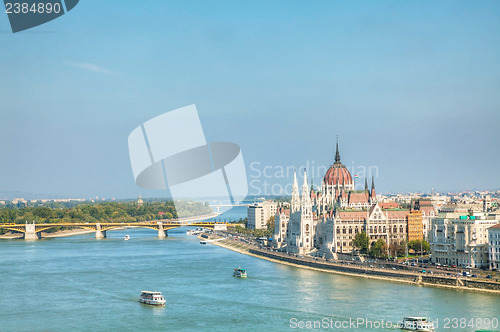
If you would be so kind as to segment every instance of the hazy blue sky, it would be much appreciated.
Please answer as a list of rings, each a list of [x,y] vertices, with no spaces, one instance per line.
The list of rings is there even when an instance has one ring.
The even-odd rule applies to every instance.
[[[186,105],[196,104],[208,141],[228,141],[240,144],[247,166],[258,161],[259,165],[248,169],[249,181],[288,184],[292,178],[255,179],[255,168],[289,166],[299,167],[304,164],[329,165],[334,160],[335,136],[339,133],[342,161],[348,166],[377,166],[377,191],[444,191],[468,189],[496,189],[500,187],[500,1],[187,1],[107,1],[83,0],[72,11],[58,19],[28,31],[12,34],[5,13],[0,13],[0,192],[10,190],[80,197],[100,196],[111,197],[164,196],[162,192],[144,190],[135,186],[128,155],[127,137],[136,126],[155,116]]]

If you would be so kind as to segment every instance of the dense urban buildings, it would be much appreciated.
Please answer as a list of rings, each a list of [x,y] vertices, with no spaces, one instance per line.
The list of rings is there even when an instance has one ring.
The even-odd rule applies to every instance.
[[[464,215],[460,212],[441,212],[439,217],[432,220],[432,227],[429,236],[431,248],[431,262],[436,263],[465,267],[469,266],[473,268],[477,267],[482,268],[488,267],[488,228],[497,224],[500,221],[481,212],[474,213],[471,211],[468,215]]]
[[[327,170],[318,191],[312,184],[308,187],[306,171],[300,187],[295,173],[290,205],[279,204],[276,211],[273,245],[280,250],[298,254],[312,254],[328,258],[356,252],[353,242],[356,235],[364,231],[369,239],[370,245],[380,239],[384,241],[389,254],[392,246],[400,246],[413,241],[429,240],[431,248],[431,262],[446,265],[498,268],[498,259],[500,255],[500,229],[497,225],[500,221],[500,215],[497,211],[499,192],[467,192],[445,195],[433,192],[429,195],[416,194],[376,195],[374,179],[372,177],[370,188],[366,177],[364,190],[355,190],[354,180],[349,171],[341,162],[337,142],[337,147],[334,162]],[[253,228],[254,222],[250,220],[260,220],[261,226],[254,227],[265,227],[264,212],[253,212],[259,210],[264,211],[264,207],[258,204],[249,208],[249,226]]]
[[[365,232],[369,238],[371,243],[380,239],[390,245],[399,245],[407,240],[408,219],[409,209],[402,208],[398,205],[385,208],[378,204],[374,181],[372,177],[370,189],[366,177],[364,190],[354,190],[354,182],[349,170],[341,163],[338,142],[334,162],[327,171],[324,177],[319,191],[309,188],[305,171],[300,193],[296,175],[295,173],[290,208],[279,207],[276,217],[275,230],[273,241],[275,247],[293,253],[306,254],[316,250],[322,257],[335,257],[337,253],[350,253],[354,252],[353,240],[357,233]]]

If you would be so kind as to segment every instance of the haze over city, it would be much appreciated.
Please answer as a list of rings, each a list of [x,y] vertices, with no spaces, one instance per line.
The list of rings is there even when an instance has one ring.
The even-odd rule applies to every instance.
[[[130,1],[110,2],[86,1],[69,15],[27,32],[10,34],[7,19],[0,20],[0,39],[5,47],[0,54],[0,95],[1,101],[0,144],[0,192],[15,191],[64,197],[166,197],[168,192],[141,189],[135,185],[128,156],[127,137],[134,128],[157,115],[187,105],[196,104],[207,140],[235,142],[242,148],[250,182],[256,173],[249,165],[299,168],[307,163],[328,167],[334,160],[336,135],[339,135],[340,155],[345,166],[376,166],[378,173],[375,182],[378,192],[447,191],[499,188],[499,113],[500,4],[494,0],[477,3],[445,1],[426,6],[432,2],[364,2],[348,3],[327,1],[219,2],[157,2],[152,12],[147,6]],[[291,183],[292,177],[266,179],[284,186]],[[320,185],[322,174],[313,177],[316,185]]]
[[[372,331],[499,331],[500,318],[500,1],[292,0],[156,0],[5,0],[0,17],[0,274],[4,287],[0,287],[1,330],[14,331],[277,331],[312,329]]]

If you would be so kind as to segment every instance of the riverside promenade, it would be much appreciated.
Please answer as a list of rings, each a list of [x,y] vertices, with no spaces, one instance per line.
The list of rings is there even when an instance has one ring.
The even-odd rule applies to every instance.
[[[390,268],[380,268],[365,264],[356,264],[345,261],[327,261],[319,258],[315,258],[307,256],[297,256],[287,253],[274,251],[266,248],[262,248],[257,244],[251,242],[225,238],[227,239],[211,242],[212,244],[244,254],[286,265],[326,272],[352,276],[376,279],[386,281],[405,283],[420,286],[426,286],[491,293],[500,295],[500,283],[491,281],[485,281],[453,276],[437,275],[431,275],[413,270],[394,270]],[[200,234],[201,238],[210,240],[223,239],[218,235]]]

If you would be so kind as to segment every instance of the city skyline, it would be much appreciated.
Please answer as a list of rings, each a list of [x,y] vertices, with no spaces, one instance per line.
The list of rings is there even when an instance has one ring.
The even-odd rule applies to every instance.
[[[286,331],[291,329],[426,330],[448,329],[473,331],[498,329],[500,300],[500,93],[500,1],[294,0],[176,0],[154,1],[124,0],[5,0],[0,17],[0,207],[0,244],[3,287],[0,293],[3,331],[117,330],[228,331],[239,329]]]
[[[497,170],[500,114],[499,77],[500,35],[493,33],[500,29],[500,4],[491,0],[476,4],[450,1],[435,3],[360,2],[354,3],[319,1],[307,5],[298,1],[238,3],[169,2],[154,4],[154,8],[129,1],[121,5],[87,0],[62,18],[24,32],[12,34],[7,20],[0,21],[0,40],[9,47],[0,53],[0,111],[3,117],[0,127],[0,170],[0,192],[13,191],[68,197],[167,197],[169,192],[146,190],[135,186],[127,149],[127,136],[139,123],[176,108],[196,103],[207,140],[233,142],[241,146],[250,182],[253,162],[262,166],[301,168],[307,162],[327,168],[334,160],[336,135],[339,135],[340,152],[344,165],[377,166],[375,182],[378,192],[445,192],[467,190],[499,190],[500,178]],[[283,186],[291,183],[291,176],[268,180]],[[313,182],[319,187],[322,175],[316,175]],[[115,14],[112,21],[106,14],[111,12]]]

